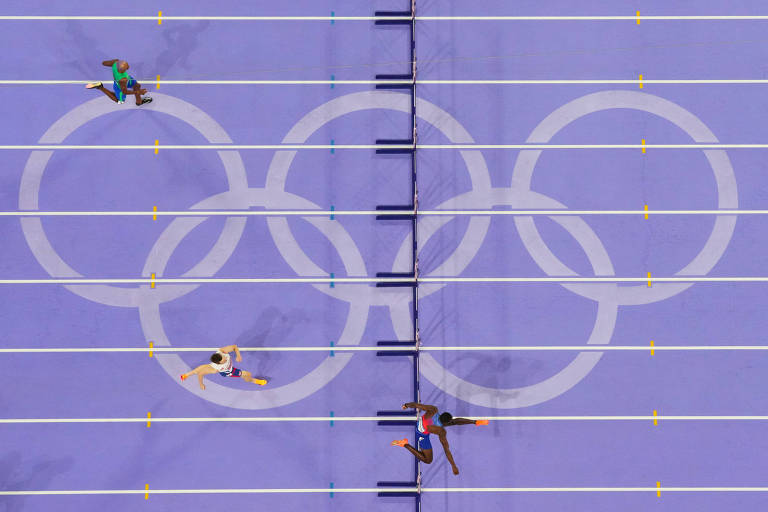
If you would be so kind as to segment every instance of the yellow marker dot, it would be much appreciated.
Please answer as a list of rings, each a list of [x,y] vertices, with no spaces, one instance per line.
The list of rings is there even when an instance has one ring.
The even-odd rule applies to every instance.
[[[157,215],[155,214],[153,214],[153,220],[156,221],[157,219]],[[153,212],[157,212],[157,206],[153,206]],[[647,219],[647,216],[646,217]]]
[[[660,487],[660,481],[657,481],[657,497],[659,497],[661,496]]]
[[[653,356],[655,352],[653,346],[654,348],[654,341],[652,340],[650,341],[651,351],[651,355]]]
[[[641,150],[644,155],[646,153],[646,149],[645,144],[646,146],[646,141],[645,139],[641,139],[641,146],[642,146]]]
[[[159,89],[160,87],[160,75],[157,75],[157,79],[156,88]]]
[[[640,11],[636,11],[636,21],[637,25],[640,25]]]
[[[641,73],[639,76],[639,88],[642,89],[643,87],[643,76]]]
[[[151,340],[149,343],[150,350],[149,353],[149,357],[153,357],[153,343]]]
[[[645,205],[644,207],[645,213],[646,211],[645,216],[646,221],[649,217],[647,211],[648,213],[648,205]]]
[[[656,426],[658,425],[657,410],[653,410],[653,414],[654,420],[653,419],[654,426]]]
[[[151,412],[148,412],[147,415],[147,428],[150,428],[151,424]]]
[[[159,140],[155,140],[155,154],[158,154],[159,152]]]
[[[162,11],[158,11],[158,25],[161,25],[162,23]]]
[[[155,283],[154,281],[156,277],[156,275],[157,274],[153,273],[151,275],[151,282],[150,286],[153,290],[155,287]],[[650,287],[650,284],[649,285]]]
[[[651,272],[648,272],[647,275],[648,281],[647,286],[650,287],[651,287]]]
[[[149,493],[147,492],[145,492],[145,500],[148,500],[149,498]],[[149,484],[146,484],[145,487],[145,491],[148,491],[149,489]]]

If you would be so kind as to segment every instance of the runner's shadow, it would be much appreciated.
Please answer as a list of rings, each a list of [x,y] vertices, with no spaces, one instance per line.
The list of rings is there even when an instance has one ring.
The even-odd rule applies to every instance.
[[[142,72],[142,76],[168,75],[178,65],[186,69],[195,69],[194,65],[190,63],[190,57],[199,45],[199,36],[209,27],[210,22],[206,20],[195,23],[175,23],[161,32],[167,48],[159,52],[154,62],[144,75],[144,62],[138,63],[138,70]]]
[[[67,21],[65,31],[70,40],[70,44],[65,44],[58,47],[66,56],[70,60],[64,61],[65,67],[78,70],[82,76],[76,78],[92,79],[96,77],[94,71],[94,64],[101,66],[102,61],[120,57],[107,55],[99,49],[102,45],[98,39],[88,36],[83,29],[82,23],[75,21]]]
[[[309,322],[309,317],[305,312],[299,309],[294,309],[287,312],[281,312],[277,307],[270,307],[263,310],[253,325],[239,336],[235,342],[239,347],[252,347],[275,346],[290,338],[290,334],[299,327]],[[252,373],[255,377],[272,380],[272,373],[283,357],[280,352],[256,352],[254,360],[249,360],[246,366],[253,369]]]

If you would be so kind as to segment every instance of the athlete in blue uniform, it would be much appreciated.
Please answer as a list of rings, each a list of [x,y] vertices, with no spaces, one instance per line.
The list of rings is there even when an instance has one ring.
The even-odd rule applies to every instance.
[[[473,420],[462,418],[454,418],[448,411],[438,415],[438,409],[433,405],[422,404],[413,402],[403,404],[402,409],[414,408],[425,413],[417,419],[416,438],[416,447],[411,446],[406,439],[393,441],[391,445],[404,447],[421,461],[427,464],[431,463],[434,458],[429,434],[436,434],[442,445],[447,458],[451,465],[454,475],[459,475],[459,470],[455,463],[447,440],[445,428],[449,426],[470,424],[481,425],[488,425],[488,420]]]
[[[137,106],[152,102],[152,97],[141,97],[147,93],[147,89],[142,89],[140,84],[131,76],[127,72],[130,66],[126,61],[114,59],[113,60],[103,61],[103,65],[112,69],[113,79],[113,91],[110,91],[104,87],[102,82],[97,82],[86,84],[86,89],[99,89],[111,99],[119,104],[123,104],[128,94],[134,94]]]

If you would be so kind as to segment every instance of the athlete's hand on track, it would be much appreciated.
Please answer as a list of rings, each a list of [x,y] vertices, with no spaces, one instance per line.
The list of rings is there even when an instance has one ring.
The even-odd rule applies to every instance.
[[[404,410],[408,409],[407,408],[407,407],[404,403],[402,406],[403,411]]]
[[[453,473],[454,475],[458,475],[459,474],[459,470],[458,467],[455,466],[451,469],[453,469]]]
[[[242,360],[242,356],[239,354],[237,354],[236,358],[236,362],[241,362]]]
[[[202,383],[200,383],[200,388],[203,390],[207,389],[206,388],[204,384]]]

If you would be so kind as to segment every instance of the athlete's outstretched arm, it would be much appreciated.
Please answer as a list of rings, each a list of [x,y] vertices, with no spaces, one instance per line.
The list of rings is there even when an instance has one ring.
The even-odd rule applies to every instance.
[[[425,411],[429,415],[433,415],[437,413],[438,409],[434,405],[415,403],[417,402],[410,402],[403,404],[402,409],[415,408],[415,409]]]
[[[236,361],[238,362],[242,361],[242,358],[239,349],[237,345],[233,344],[228,346],[222,347],[219,349],[221,352],[228,353],[234,351],[236,355]]]
[[[445,432],[438,435],[446,456],[452,467],[453,473],[454,475],[458,475],[459,473],[458,467],[457,467],[453,458]]]
[[[444,425],[445,426],[463,425],[470,424],[477,424],[477,420],[473,420],[464,418],[451,418],[453,419]]]
[[[196,371],[198,378],[199,384],[201,389],[205,390],[205,386],[203,382],[203,379],[205,375],[216,373],[216,370],[208,365],[203,365],[202,367],[198,367],[198,371]]]
[[[189,372],[182,375],[182,381],[192,375],[197,375],[200,387],[204,390],[205,386],[203,382],[203,376],[217,372],[209,365],[205,364],[197,367]]]
[[[119,59],[114,59],[110,60],[104,61],[102,63],[103,66],[110,67],[116,62],[118,62]]]

